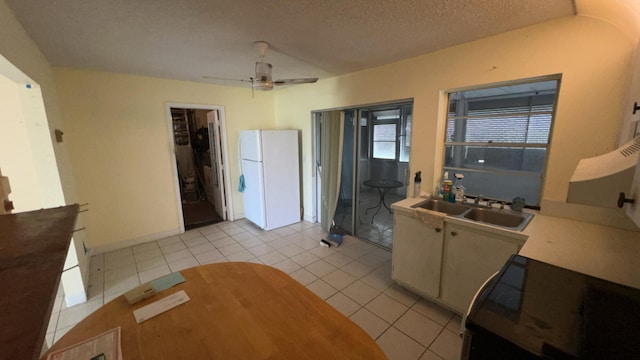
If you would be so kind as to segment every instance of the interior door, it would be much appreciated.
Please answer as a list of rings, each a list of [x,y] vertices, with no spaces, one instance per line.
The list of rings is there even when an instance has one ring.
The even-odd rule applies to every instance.
[[[322,170],[321,159],[322,149],[321,124],[322,118],[321,113],[314,113],[313,127],[314,129],[314,154],[315,176],[316,185],[315,200],[316,207],[315,211],[317,222],[321,224],[322,218],[321,219],[322,210],[322,203],[321,199],[322,195]]]
[[[214,110],[207,113],[208,128],[212,168],[213,190],[213,203],[216,211],[223,220],[227,220],[227,212],[225,191],[224,184],[224,169],[222,160],[220,128],[220,123],[217,110]]]

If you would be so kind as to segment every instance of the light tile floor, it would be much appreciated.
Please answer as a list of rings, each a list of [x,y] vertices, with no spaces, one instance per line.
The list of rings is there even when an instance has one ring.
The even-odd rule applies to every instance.
[[[47,333],[47,342],[51,343],[61,337],[75,324],[107,302],[140,284],[170,273],[201,264],[229,261],[248,261],[270,265],[287,273],[358,324],[375,340],[390,359],[460,359],[462,341],[458,333],[460,317],[394,284],[391,278],[391,252],[356,238],[347,237],[340,248],[327,248],[319,245],[319,240],[326,235],[319,225],[303,222],[270,231],[264,231],[245,220],[212,225],[188,231],[183,234],[103,254],[93,256],[91,263],[89,299],[86,303],[69,308],[64,305],[63,294],[59,291]]]

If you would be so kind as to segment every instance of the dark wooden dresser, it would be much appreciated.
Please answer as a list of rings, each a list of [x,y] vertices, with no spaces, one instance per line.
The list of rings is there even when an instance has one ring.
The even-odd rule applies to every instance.
[[[39,359],[48,325],[74,228],[79,206],[75,204],[67,206],[5,215],[0,216],[0,359]]]

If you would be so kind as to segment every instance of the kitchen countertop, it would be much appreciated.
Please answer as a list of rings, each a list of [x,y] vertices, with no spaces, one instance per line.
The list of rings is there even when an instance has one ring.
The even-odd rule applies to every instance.
[[[640,232],[620,229],[608,226],[550,216],[542,215],[536,211],[524,210],[535,214],[532,220],[522,232],[517,232],[479,223],[474,221],[447,216],[445,222],[473,227],[500,234],[526,238],[526,242],[519,252],[520,255],[596,277],[640,289],[640,274],[638,267],[640,252]],[[411,206],[425,200],[421,198],[409,198],[390,205],[396,211],[407,213],[413,213]]]

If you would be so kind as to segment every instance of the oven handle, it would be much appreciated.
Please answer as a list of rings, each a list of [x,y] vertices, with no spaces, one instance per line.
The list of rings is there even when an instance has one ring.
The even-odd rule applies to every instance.
[[[470,313],[473,306],[476,301],[477,298],[480,294],[487,286],[499,273],[499,272],[500,271],[496,272],[487,279],[478,289],[472,299],[468,307],[467,311],[463,314],[460,327],[459,334],[461,337],[464,336],[466,319]]]

